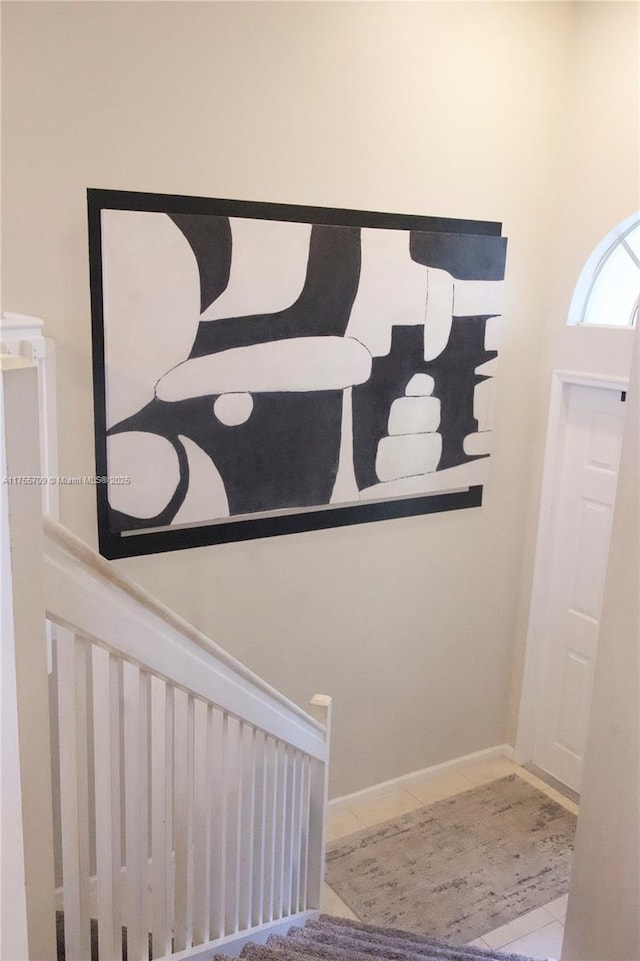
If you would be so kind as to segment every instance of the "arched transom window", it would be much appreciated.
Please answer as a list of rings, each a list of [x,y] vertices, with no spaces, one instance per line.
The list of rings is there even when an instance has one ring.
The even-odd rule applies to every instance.
[[[568,324],[579,325],[618,327],[631,327],[636,325],[640,299],[640,214],[636,213],[626,219],[607,235],[595,249],[587,261],[580,276],[572,301],[568,320]]]

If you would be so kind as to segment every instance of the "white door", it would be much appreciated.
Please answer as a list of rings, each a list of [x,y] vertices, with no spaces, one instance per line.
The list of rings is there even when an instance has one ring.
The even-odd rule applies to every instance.
[[[540,672],[538,676],[533,763],[576,791],[580,791],[601,607],[605,580],[625,407],[620,390],[566,384],[566,415],[558,439],[555,490],[551,509],[547,587],[541,644]]]

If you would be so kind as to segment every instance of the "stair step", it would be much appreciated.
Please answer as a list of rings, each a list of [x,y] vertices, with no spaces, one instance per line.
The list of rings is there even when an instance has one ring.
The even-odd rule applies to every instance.
[[[520,955],[496,952],[466,945],[454,946],[433,938],[396,929],[375,926],[347,919],[322,915],[316,920],[310,921],[303,927],[292,927],[287,935],[270,935],[265,945],[252,942],[244,947],[240,955],[241,961],[371,961],[376,958],[385,961],[533,961]],[[211,961],[231,961],[223,955],[216,955]]]

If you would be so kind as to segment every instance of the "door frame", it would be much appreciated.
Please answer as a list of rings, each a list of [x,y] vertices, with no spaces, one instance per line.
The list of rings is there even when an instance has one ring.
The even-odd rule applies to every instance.
[[[628,379],[587,372],[554,369],[552,371],[540,501],[525,653],[515,747],[516,758],[521,765],[532,761],[535,739],[537,694],[541,680],[541,663],[542,645],[549,614],[549,586],[551,550],[552,509],[560,478],[561,456],[561,444],[566,423],[569,391],[574,385],[619,391],[628,389]]]

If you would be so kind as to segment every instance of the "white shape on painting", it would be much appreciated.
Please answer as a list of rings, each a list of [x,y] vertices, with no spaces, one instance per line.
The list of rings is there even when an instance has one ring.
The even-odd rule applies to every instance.
[[[108,500],[113,509],[137,518],[146,519],[153,518],[166,508],[177,488],[180,477],[178,457],[175,448],[167,439],[158,435],[140,431],[131,431],[107,437],[107,459],[109,476],[130,477],[130,484],[108,484]]]
[[[436,431],[440,425],[441,407],[440,400],[432,397],[403,397],[394,400],[391,406],[388,425],[388,434],[395,435],[417,434]]]
[[[226,393],[217,398],[214,404],[213,410],[216,417],[221,423],[227,426],[236,426],[245,423],[249,418],[253,410],[253,399],[250,393]]]
[[[352,338],[332,337],[305,337],[276,341],[236,348],[189,360],[170,371],[157,383],[156,394],[160,400],[175,401],[211,394],[250,392],[339,390],[368,381],[371,371],[371,356],[364,346]]]
[[[480,375],[489,376],[495,376],[497,369],[497,357],[495,357],[490,360],[482,364],[475,368],[475,373]]]
[[[424,373],[419,373],[412,376],[405,389],[405,396],[430,396],[435,386],[435,382],[433,377]]]
[[[374,485],[361,491],[359,496],[364,500],[385,500],[390,498],[416,495],[424,493],[433,493],[460,490],[464,490],[471,486],[482,484],[487,481],[489,466],[489,459],[482,459],[443,470],[417,476],[408,477],[384,483]]]
[[[469,316],[495,314],[500,314],[502,310],[503,286],[503,281],[472,281],[455,279],[454,283],[453,316]]]
[[[380,481],[384,482],[415,475],[428,473],[436,470],[442,451],[442,436],[437,433],[384,437],[379,441],[376,459],[376,473]]]
[[[424,352],[425,360],[430,361],[439,355],[446,347],[449,339],[452,324],[453,312],[453,292],[454,282],[452,277],[447,271],[435,268],[429,268],[426,302],[426,312],[424,338]]]
[[[184,236],[167,215],[160,213],[104,209],[101,214],[102,237],[107,429],[138,411],[153,399],[155,384],[166,371],[185,359],[190,353],[199,323],[200,303],[200,282],[196,259]]]
[[[362,258],[359,285],[352,309],[347,330],[348,335],[356,338],[368,347],[373,356],[387,355],[390,350],[393,325],[419,325],[424,323],[428,268],[411,260],[409,247],[410,231],[364,228],[361,231]]]
[[[338,467],[336,478],[329,503],[345,503],[358,500],[359,494],[355,474],[353,455],[353,426],[352,403],[352,388],[347,388],[343,393],[343,400],[341,426],[341,436]]]
[[[493,432],[485,430],[467,435],[464,439],[463,444],[464,452],[468,455],[483,455],[491,453],[493,436]]]
[[[478,421],[478,429],[480,432],[490,430],[493,425],[493,413],[495,397],[495,380],[491,378],[476,385],[474,390],[473,415]]]
[[[305,282],[309,251],[311,228],[309,224],[231,217],[230,221],[232,238],[232,258],[228,286],[204,312],[201,319],[209,321],[223,318],[274,313],[288,308],[298,299]]]
[[[184,446],[188,458],[189,474],[189,487],[185,498],[171,525],[181,525],[218,519],[230,516],[227,496],[223,481],[215,465],[209,456],[189,438],[179,435],[180,440]]]
[[[502,317],[496,317],[487,318],[485,330],[485,343],[484,345],[486,350],[498,350],[499,346],[501,330],[502,330]]]

